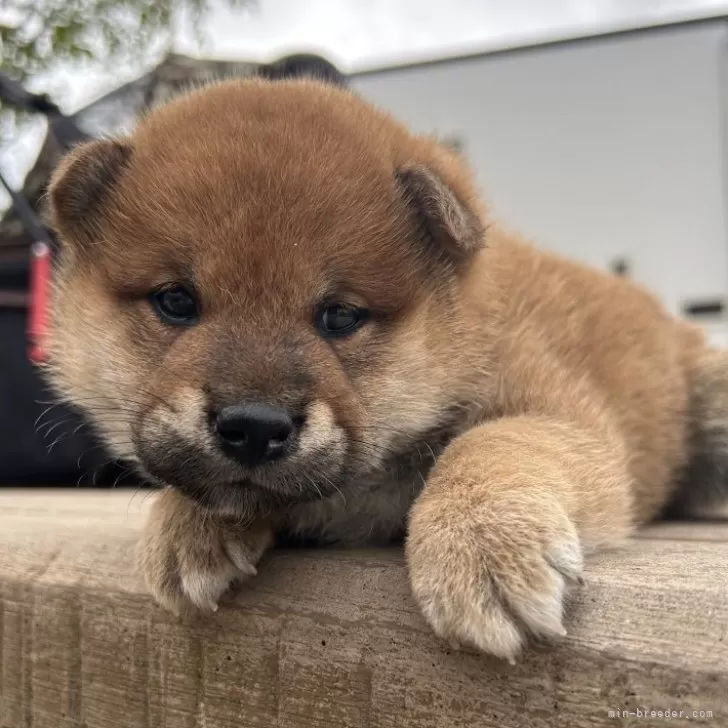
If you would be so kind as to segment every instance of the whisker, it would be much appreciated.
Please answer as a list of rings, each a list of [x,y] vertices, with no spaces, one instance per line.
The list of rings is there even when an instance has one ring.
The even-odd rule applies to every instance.
[[[72,431],[71,436],[75,436],[81,429],[87,426],[88,426],[86,422],[82,422]]]
[[[37,427],[40,420],[48,413],[60,405],[62,403],[51,403],[50,406],[46,407],[36,419],[33,424],[34,427]],[[43,402],[38,402],[38,404],[47,404],[49,403]]]
[[[52,424],[43,435],[43,439],[47,439],[53,431],[64,424],[70,422],[76,418],[70,417],[65,417],[67,418],[61,419],[54,424],[50,423],[48,424]],[[40,434],[40,429],[36,431]]]
[[[319,496],[322,501],[324,500],[324,497],[320,489],[313,479],[308,476],[307,474],[304,474],[306,478],[309,482],[316,490]]]

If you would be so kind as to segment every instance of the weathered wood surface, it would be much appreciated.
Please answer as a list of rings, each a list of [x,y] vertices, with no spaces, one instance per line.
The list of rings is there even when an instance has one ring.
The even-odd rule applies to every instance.
[[[575,594],[565,642],[554,650],[529,653],[516,667],[485,657],[454,652],[433,638],[410,598],[401,552],[397,550],[273,552],[249,587],[216,615],[184,622],[155,607],[133,569],[133,545],[149,496],[103,492],[34,493],[0,492],[0,727],[7,728],[245,728],[249,726],[292,728],[401,728],[591,726],[728,725],[728,523],[668,524],[645,531],[624,549],[591,560],[585,586]],[[639,710],[685,711],[691,718],[611,717],[609,711]],[[692,719],[692,711],[712,711],[712,718]]]

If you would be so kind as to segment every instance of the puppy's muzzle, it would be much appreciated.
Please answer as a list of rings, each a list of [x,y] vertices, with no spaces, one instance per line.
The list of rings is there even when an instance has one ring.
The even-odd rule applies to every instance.
[[[253,402],[245,402],[222,408],[212,415],[212,429],[217,442],[224,453],[247,467],[255,467],[288,456],[295,450],[299,431],[303,423],[300,418],[295,418],[285,409],[279,406]]]

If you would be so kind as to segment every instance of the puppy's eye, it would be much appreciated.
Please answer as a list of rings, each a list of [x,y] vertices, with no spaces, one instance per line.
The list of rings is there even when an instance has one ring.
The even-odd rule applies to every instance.
[[[153,306],[158,315],[164,322],[174,325],[191,325],[197,322],[198,316],[198,305],[193,295],[184,286],[177,284],[159,290],[152,293],[150,299]]]
[[[341,304],[331,304],[321,308],[317,315],[316,324],[319,331],[322,335],[330,337],[345,336],[350,334],[357,330],[366,322],[369,317],[369,312],[365,309],[358,308]]]

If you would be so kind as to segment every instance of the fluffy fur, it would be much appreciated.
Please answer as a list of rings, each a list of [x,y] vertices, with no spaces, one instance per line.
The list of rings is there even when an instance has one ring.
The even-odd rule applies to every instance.
[[[537,250],[490,221],[464,163],[433,140],[415,135],[350,92],[309,82],[226,81],[193,93],[151,113],[131,136],[78,147],[59,168],[49,191],[52,219],[64,245],[57,281],[51,377],[62,397],[83,409],[115,453],[167,488],[159,494],[140,546],[140,563],[151,592],[165,606],[213,608],[232,582],[250,576],[266,548],[277,538],[344,544],[388,542],[407,533],[406,553],[414,596],[437,635],[513,660],[529,636],[561,636],[564,597],[568,584],[580,580],[585,552],[615,542],[668,507],[684,509],[725,494],[728,447],[728,357],[707,347],[700,331],[668,315],[654,299],[636,286]],[[296,450],[277,462],[246,469],[222,453],[209,426],[211,412],[240,401],[264,401],[286,408],[301,423]],[[181,282],[195,288],[202,307],[198,325],[170,327],[156,318],[147,296],[161,285]],[[327,300],[368,307],[372,318],[353,335],[325,341],[313,326],[316,308]]]

